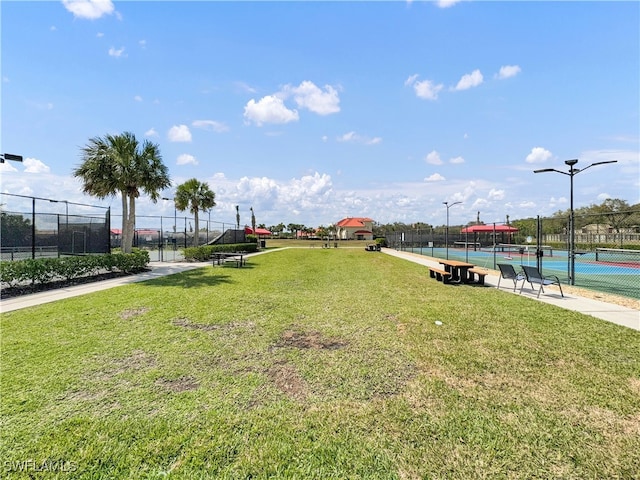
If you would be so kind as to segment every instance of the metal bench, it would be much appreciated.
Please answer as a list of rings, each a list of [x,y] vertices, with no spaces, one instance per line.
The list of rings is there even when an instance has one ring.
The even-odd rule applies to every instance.
[[[539,298],[541,292],[544,293],[543,286],[548,285],[555,285],[559,286],[560,290],[561,296],[564,297],[559,279],[557,276],[553,275],[544,276],[536,267],[527,266],[523,265],[522,268],[526,278],[526,282],[529,282],[532,288],[535,292],[534,284],[539,284],[540,288],[537,293],[537,297]],[[525,283],[524,281],[519,293],[521,293]]]

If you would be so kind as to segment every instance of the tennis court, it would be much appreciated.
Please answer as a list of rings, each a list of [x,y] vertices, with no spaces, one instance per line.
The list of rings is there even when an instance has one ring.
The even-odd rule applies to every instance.
[[[613,251],[609,252],[598,251],[576,255],[575,268],[575,286],[640,299],[640,254]],[[514,248],[503,251],[491,248],[480,250],[453,248],[448,249],[448,259],[467,261],[481,267],[497,270],[497,264],[504,263],[512,264],[516,269],[521,265],[537,266],[535,246],[531,246],[523,249]],[[569,260],[567,250],[543,249],[544,253],[542,260],[542,272],[546,275],[556,275],[564,283],[568,283]],[[436,248],[424,247],[407,249],[415,253],[440,258],[446,258],[447,252],[446,248]]]

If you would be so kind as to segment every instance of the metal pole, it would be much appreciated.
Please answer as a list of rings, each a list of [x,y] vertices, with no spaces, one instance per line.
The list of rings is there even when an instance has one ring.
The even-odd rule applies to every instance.
[[[445,203],[447,212],[446,213],[446,220],[445,239],[446,255],[446,259],[449,259],[449,250],[448,241],[449,221],[449,207],[445,201]]]
[[[35,219],[35,197],[33,197],[32,200],[32,253],[32,259],[35,259],[36,248],[35,247],[36,234]]]
[[[570,285],[575,285],[575,236],[574,213],[574,203],[573,184],[573,180],[575,173],[574,166],[572,163],[570,166],[570,237],[569,235],[570,243],[570,271],[569,275]]]
[[[110,244],[111,238],[110,224],[111,218],[111,214],[110,205],[107,209],[105,222],[106,220],[106,232],[107,230],[106,241],[107,253],[111,253],[111,242]]]

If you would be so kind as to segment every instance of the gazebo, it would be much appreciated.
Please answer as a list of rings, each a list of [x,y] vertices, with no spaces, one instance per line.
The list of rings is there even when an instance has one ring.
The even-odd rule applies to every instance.
[[[461,234],[468,234],[470,233],[474,235],[474,250],[477,242],[478,234],[482,234],[493,235],[494,243],[498,243],[497,238],[500,233],[503,241],[501,243],[511,243],[510,240],[512,234],[519,231],[517,228],[508,225],[498,224],[477,224],[475,225],[470,225],[461,229]],[[507,234],[509,241],[504,242],[504,235]]]
[[[263,236],[268,236],[272,235],[272,232],[267,229],[266,229],[258,227],[255,229],[255,233],[258,237]],[[253,230],[251,227],[245,226],[245,234],[254,234]]]

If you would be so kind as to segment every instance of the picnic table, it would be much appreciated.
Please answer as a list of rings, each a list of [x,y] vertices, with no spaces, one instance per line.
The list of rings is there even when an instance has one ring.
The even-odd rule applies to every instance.
[[[445,271],[451,274],[451,281],[462,283],[469,283],[469,275],[468,271],[476,265],[470,263],[454,260],[450,260],[442,259],[438,262],[443,265]]]
[[[237,268],[241,267],[246,264],[245,255],[246,257],[246,252],[214,252],[211,254],[212,264],[213,266],[217,265],[221,265],[228,261],[235,261]]]

